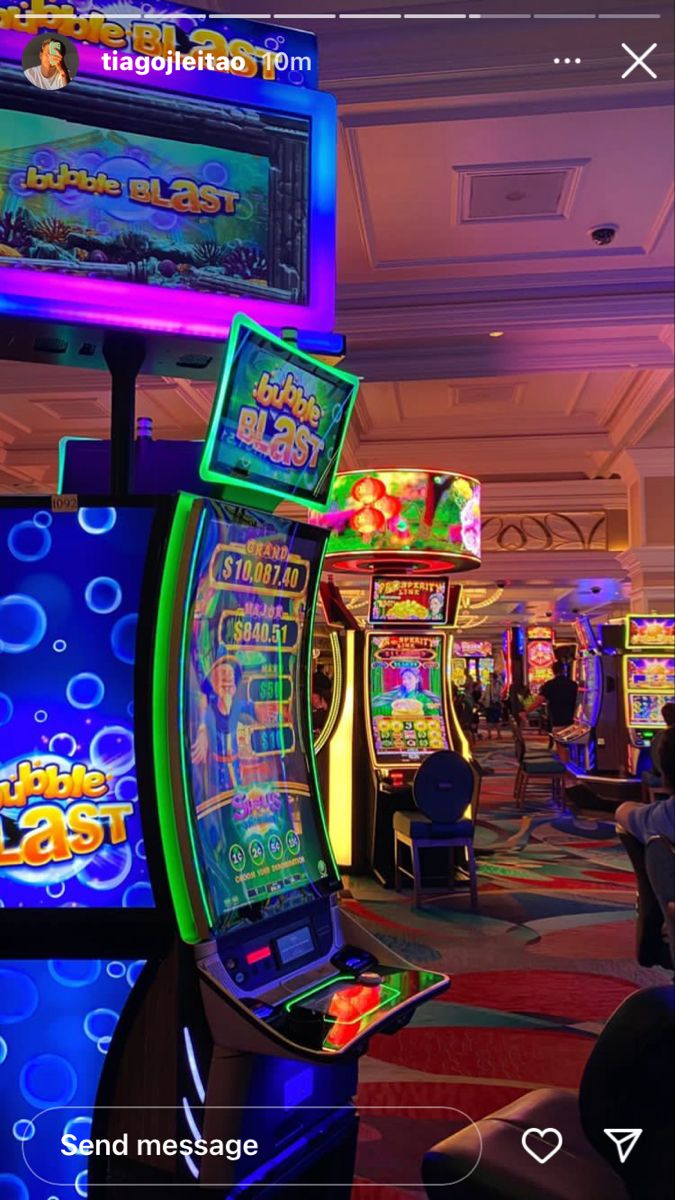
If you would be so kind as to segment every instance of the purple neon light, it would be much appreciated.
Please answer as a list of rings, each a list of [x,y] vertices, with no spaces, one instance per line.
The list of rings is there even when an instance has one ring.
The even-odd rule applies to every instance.
[[[197,70],[167,77],[153,73],[152,90],[255,106],[309,118],[310,198],[308,256],[308,281],[309,301],[306,305],[245,297],[167,291],[148,285],[105,280],[79,279],[46,271],[35,272],[14,267],[0,272],[0,315],[82,324],[97,324],[203,338],[222,338],[235,314],[242,311],[264,326],[278,332],[287,327],[305,331],[330,331],[334,328],[335,310],[336,100],[329,94],[256,79],[245,79]],[[150,76],[138,77],[130,72],[102,72],[101,49],[78,44],[81,75],[121,82],[141,92]],[[25,43],[16,32],[0,31],[0,60],[14,61],[21,72],[19,51]]]

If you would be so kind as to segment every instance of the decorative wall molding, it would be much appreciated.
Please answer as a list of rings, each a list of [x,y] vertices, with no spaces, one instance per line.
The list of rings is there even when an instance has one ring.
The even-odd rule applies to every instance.
[[[570,513],[559,512],[521,513],[506,513],[486,517],[482,523],[482,541],[484,550],[519,552],[531,550],[571,551],[607,550],[607,514],[600,511]]]

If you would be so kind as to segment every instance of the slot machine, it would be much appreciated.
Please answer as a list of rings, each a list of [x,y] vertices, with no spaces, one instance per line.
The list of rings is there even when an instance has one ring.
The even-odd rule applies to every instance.
[[[555,661],[554,631],[550,626],[527,626],[526,633],[525,658],[525,676],[528,687],[533,694],[538,693],[542,685],[552,677],[553,673],[552,668]]]
[[[449,672],[460,594],[454,575],[480,565],[479,483],[464,476],[416,471],[338,473],[327,513],[311,519],[329,531],[326,565],[331,572],[372,576],[367,621],[345,632],[342,708],[324,755],[329,754],[328,795],[329,827],[340,864],[362,871],[367,865],[384,886],[393,886],[393,812],[411,806],[411,785],[420,762],[435,750],[453,748],[467,758],[471,755],[452,705]]]
[[[623,657],[623,676],[624,710],[628,744],[628,767],[631,774],[636,775],[649,768],[649,748],[656,734],[666,726],[661,712],[664,705],[675,700],[675,619],[672,615],[649,615],[629,614],[625,621],[625,653]]]
[[[593,771],[598,763],[597,728],[602,704],[604,671],[601,646],[588,617],[582,614],[575,621],[576,653],[573,663],[573,676],[578,686],[577,701],[573,724],[565,729],[558,730],[555,736],[556,743],[571,771],[586,774]]]

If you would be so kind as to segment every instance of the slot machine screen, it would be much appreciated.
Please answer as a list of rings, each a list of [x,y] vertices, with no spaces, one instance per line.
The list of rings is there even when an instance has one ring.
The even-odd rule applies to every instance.
[[[642,694],[633,692],[628,695],[629,709],[629,726],[648,727],[662,729],[666,727],[661,711],[665,704],[675,702],[675,695],[653,694]]]
[[[395,579],[395,578],[373,578],[370,614],[370,624],[409,623],[445,624],[446,618],[448,593],[446,579],[420,578]]]
[[[205,505],[198,530],[192,567],[188,643],[183,657],[182,702],[187,716],[185,754],[199,864],[217,932],[243,921],[259,919],[267,910],[330,890],[336,874],[304,740],[308,724],[306,679],[303,672],[305,639],[308,635],[308,604],[321,557],[321,536],[291,521],[249,513],[250,524],[244,523],[241,510],[215,502]]]
[[[134,726],[134,670],[142,582],[154,513],[152,506],[85,506],[74,512],[51,512],[45,502],[0,507],[0,567],[7,584],[0,599],[0,907],[9,909],[154,908],[144,842],[138,791]]]
[[[438,750],[448,748],[443,698],[443,640],[441,635],[393,635],[373,634],[369,641],[370,716],[375,761],[381,765],[410,760],[417,760]]]
[[[629,689],[640,691],[655,691],[662,692],[675,689],[675,659],[667,657],[627,657],[627,683]]]

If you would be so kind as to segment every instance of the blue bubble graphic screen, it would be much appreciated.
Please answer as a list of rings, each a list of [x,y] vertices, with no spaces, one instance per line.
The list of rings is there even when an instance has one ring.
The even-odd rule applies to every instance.
[[[68,1157],[61,1154],[61,1137],[73,1133],[79,1141],[90,1136],[96,1095],[102,1071],[119,1018],[144,965],[143,961],[53,959],[48,961],[0,960],[0,1200],[73,1200],[87,1196],[88,1159],[79,1155]]]
[[[74,513],[53,513],[33,507],[0,507],[0,907],[153,907],[138,798],[134,736],[134,668],[140,595],[153,514],[151,507],[85,507]]]

